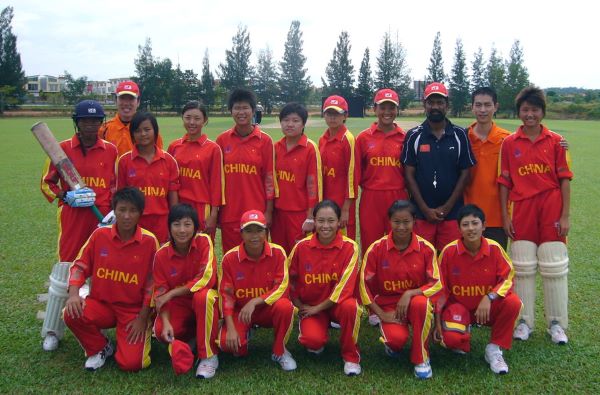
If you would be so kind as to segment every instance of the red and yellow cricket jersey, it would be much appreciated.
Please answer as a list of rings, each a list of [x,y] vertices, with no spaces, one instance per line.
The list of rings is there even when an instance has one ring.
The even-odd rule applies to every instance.
[[[247,256],[243,243],[227,252],[224,256],[221,264],[218,269],[218,287],[222,313],[224,317],[233,315],[234,311],[238,311],[250,300],[257,297],[262,298],[266,304],[271,305],[287,294],[288,284],[288,271],[285,251],[279,246],[273,243],[265,242],[262,256],[256,261]]]
[[[508,255],[496,241],[482,237],[480,250],[475,256],[471,255],[464,245],[461,239],[451,242],[442,250],[439,259],[444,298],[447,304],[458,302],[471,311],[475,311],[484,296],[491,292],[497,293],[500,297],[504,297],[511,293],[513,288],[514,268]]]
[[[149,164],[140,154],[135,146],[133,150],[121,156],[117,162],[117,189],[127,186],[134,186],[139,188],[145,194],[145,206],[143,215],[167,215],[169,211],[168,194],[171,191],[178,191],[180,187],[179,180],[179,169],[176,161],[171,155],[155,146],[155,155]]]
[[[323,198],[332,200],[342,207],[346,199],[356,199],[358,195],[359,173],[360,162],[356,158],[356,147],[354,136],[344,127],[331,138],[328,128],[319,140],[319,148],[321,156],[323,173]]]
[[[117,150],[114,145],[99,138],[93,146],[85,149],[85,155],[83,154],[82,146],[78,137],[75,134],[72,138],[61,142],[60,146],[71,161],[88,187],[94,190],[96,194],[96,206],[103,207],[110,207],[110,202],[113,191],[115,187],[115,162],[117,158]],[[60,176],[55,166],[47,158],[41,182],[41,191],[50,203],[54,201],[60,191],[66,192],[70,190],[69,186]],[[59,206],[64,203],[59,200]]]
[[[151,306],[153,284],[152,277],[152,264],[159,245],[153,234],[138,226],[134,235],[130,240],[122,241],[119,235],[116,224],[109,227],[101,227],[94,231],[71,266],[70,271],[69,285],[82,286],[87,278],[91,278],[91,287],[90,296],[98,301],[127,306]]]
[[[561,136],[542,125],[542,131],[533,143],[522,130],[523,126],[519,127],[515,133],[505,138],[501,150],[498,182],[504,185],[510,190],[509,197],[510,201],[518,201],[530,198],[540,193],[548,190],[560,188],[560,179],[572,179],[573,174],[570,168],[570,156],[569,151],[560,146]]]
[[[387,133],[383,132],[377,128],[377,123],[373,123],[371,127],[361,132],[356,139],[357,153],[357,159],[360,163],[360,187],[372,190],[404,190],[405,186],[403,168],[400,160],[400,156],[405,136],[405,132],[398,126],[393,130]]]
[[[264,212],[266,208],[266,200],[272,200],[278,196],[278,188],[275,176],[274,151],[272,140],[270,136],[263,132],[255,125],[253,131],[245,137],[240,136],[234,128],[226,131],[217,137],[216,141],[223,153],[225,180],[225,197],[226,205],[219,210],[219,219],[221,223],[238,222],[244,212],[253,209],[259,210]]]
[[[316,233],[298,242],[292,250],[288,259],[288,263],[290,274],[290,293],[292,298],[297,297],[305,304],[316,305],[327,299],[335,303],[339,303],[353,296],[358,276],[360,255],[358,245],[351,239],[344,236],[338,231],[336,238],[328,245],[321,244]]]
[[[431,298],[442,290],[442,286],[435,248],[430,243],[413,232],[410,244],[403,252],[395,247],[391,232],[390,233],[371,244],[364,256],[361,271],[359,289],[363,305],[369,305],[375,302],[379,305],[383,306],[397,303],[405,291],[420,288],[424,296]]]
[[[174,141],[170,144],[168,151],[177,161],[179,168],[180,183],[179,196],[181,202],[197,204],[203,203],[216,207],[225,204],[224,197],[224,186],[223,159],[220,147],[203,134],[198,140],[190,141],[187,135]]]
[[[322,190],[322,170],[320,154],[318,148],[314,142],[306,137],[306,135],[302,135],[297,145],[289,151],[287,150],[285,137],[276,143],[274,147],[275,151],[275,164],[277,183],[279,190],[279,195],[275,202],[275,207],[281,210],[294,211],[302,211],[314,206],[323,199]]]
[[[498,186],[497,181],[499,157],[502,143],[506,137],[510,135],[510,132],[492,123],[492,127],[486,140],[482,141],[473,130],[476,124],[473,122],[467,130],[473,153],[477,161],[476,165],[471,168],[470,173],[470,183],[466,187],[464,193],[464,204],[475,204],[483,210],[486,216],[486,226],[491,227],[502,227],[502,218]]]
[[[130,123],[125,124],[121,120],[118,115],[104,123],[99,130],[99,137],[108,141],[115,145],[118,151],[118,157],[132,150],[134,145],[132,144],[130,131],[129,127]],[[159,148],[163,149],[163,143],[161,135],[159,133],[156,143]]]
[[[183,286],[187,287],[191,292],[196,292],[203,289],[210,289],[216,286],[217,271],[216,258],[211,237],[205,234],[198,233],[192,240],[187,254],[183,256],[177,253],[170,242],[161,247],[155,254],[153,267],[154,291],[154,298],[158,297],[175,288]],[[193,295],[190,293],[189,298],[191,299]]]

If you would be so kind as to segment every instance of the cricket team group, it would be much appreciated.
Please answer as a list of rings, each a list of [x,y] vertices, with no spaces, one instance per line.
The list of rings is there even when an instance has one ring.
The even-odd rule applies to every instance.
[[[44,350],[55,350],[67,326],[85,350],[85,369],[96,370],[112,355],[120,369],[134,371],[149,367],[151,336],[166,344],[176,374],[187,373],[197,361],[196,377],[211,379],[218,369],[220,351],[245,356],[255,328],[273,328],[272,360],[289,372],[298,366],[286,346],[296,320],[299,326],[298,343],[315,355],[325,352],[331,330],[338,330],[344,373],[349,376],[361,374],[359,332],[364,311],[370,325],[378,325],[384,353],[396,359],[410,338],[410,357],[417,379],[432,378],[429,348],[431,341],[460,355],[470,351],[471,328],[480,325],[491,326],[491,337],[484,351],[485,360],[496,375],[509,372],[501,350],[511,349],[513,339],[527,340],[534,328],[536,271],[543,280],[545,327],[553,343],[567,344],[568,311],[567,276],[571,168],[568,147],[563,138],[542,124],[546,109],[545,93],[533,85],[522,90],[515,99],[515,109],[523,124],[512,134],[492,122],[498,107],[495,90],[484,87],[472,92],[472,109],[476,121],[465,130],[448,120],[448,91],[442,83],[433,82],[424,89],[425,121],[406,132],[396,124],[400,99],[395,91],[381,88],[372,99],[376,122],[356,136],[347,129],[348,105],[343,96],[329,96],[321,109],[327,128],[316,143],[304,134],[309,112],[301,103],[286,103],[278,114],[283,137],[276,143],[254,123],[255,94],[240,88],[229,93],[228,106],[234,125],[211,142],[202,129],[209,121],[205,105],[195,100],[184,105],[181,115],[186,134],[164,148],[158,124],[152,113],[138,111],[141,89],[131,80],[117,87],[117,115],[106,122],[102,105],[89,99],[76,104],[73,115],[75,134],[60,144],[88,186],[70,191],[54,165],[47,161],[40,187],[49,202],[58,201],[58,263],[54,266],[42,335]],[[223,259],[218,263],[214,244],[216,229],[220,229]],[[107,328],[116,328],[116,347],[107,334]],[[98,224],[93,205],[106,217]],[[360,246],[356,241],[358,204]]]

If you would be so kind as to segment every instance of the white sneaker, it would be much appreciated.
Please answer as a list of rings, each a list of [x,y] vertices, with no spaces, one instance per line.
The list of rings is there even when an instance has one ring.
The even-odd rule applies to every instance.
[[[289,351],[285,348],[284,353],[284,354],[280,356],[276,356],[275,354],[272,354],[272,360],[279,363],[281,367],[284,371],[291,371],[296,370],[297,366],[296,362]]]
[[[550,328],[547,330],[551,337],[552,342],[559,345],[563,345],[567,343],[568,341],[567,335],[565,333],[563,329],[558,323],[554,322],[553,322]]]
[[[341,329],[341,325],[340,324],[336,322],[330,321],[330,327],[334,329]]]
[[[319,355],[324,351],[324,347],[322,347],[318,349],[312,349],[306,348],[307,352],[317,355]]]
[[[344,366],[344,373],[348,376],[356,376],[361,374],[361,368],[360,364],[356,363],[350,362],[345,361]]]
[[[428,379],[432,377],[432,371],[429,360],[419,364],[415,365],[414,369],[414,373],[417,378],[422,379]]]
[[[50,332],[48,333],[47,333],[43,340],[42,346],[44,351],[53,351],[57,349],[59,344],[59,339],[54,333]]]
[[[196,377],[199,378],[209,379],[215,376],[217,369],[219,365],[218,355],[213,355],[212,357],[205,359],[201,359],[196,371]]]
[[[513,338],[516,339],[524,341],[528,340],[529,337],[532,332],[532,331],[525,322],[520,322],[514,330],[513,334]]]
[[[466,355],[467,353],[464,351],[460,349],[451,349],[452,352],[456,354],[462,355]]]
[[[112,356],[115,350],[109,340],[107,343],[103,349],[98,353],[92,356],[88,357],[85,363],[85,367],[87,370],[94,371],[102,367],[108,357]]]
[[[372,326],[378,326],[380,323],[380,317],[375,314],[370,314],[368,318],[368,323]]]
[[[497,374],[504,374],[508,373],[508,366],[503,358],[502,352],[498,346],[493,344],[487,344],[485,351],[485,359],[489,364],[492,371]]]

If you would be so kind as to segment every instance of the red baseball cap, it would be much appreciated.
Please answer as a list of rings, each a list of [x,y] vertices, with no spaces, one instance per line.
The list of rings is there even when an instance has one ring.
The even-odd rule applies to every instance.
[[[171,360],[174,371],[178,375],[184,374],[190,371],[193,366],[194,362],[194,356],[190,346],[186,343],[180,340],[173,340],[169,345],[169,351],[171,355]]]
[[[258,225],[266,229],[267,225],[264,213],[258,210],[250,210],[245,212],[242,216],[240,226],[241,231],[246,227],[253,224]]]
[[[124,81],[119,83],[116,89],[116,95],[118,96],[127,95],[131,95],[135,97],[135,98],[139,97],[140,93],[139,87],[138,86],[135,82],[131,81]]]
[[[462,306],[458,304],[451,304],[445,308],[443,312],[441,317],[442,323],[444,330],[456,332],[461,333],[466,333],[470,332],[470,313]]]
[[[323,112],[329,109],[332,109],[341,114],[348,112],[348,105],[346,101],[343,97],[337,95],[333,95],[328,97],[325,101],[323,105]]]
[[[394,90],[386,88],[382,89],[377,92],[374,98],[374,103],[376,104],[380,104],[384,102],[391,102],[395,104],[397,106],[399,106],[399,96]]]
[[[430,96],[434,94],[440,95],[444,97],[448,97],[448,93],[447,89],[444,84],[437,82],[433,82],[426,86],[424,93],[424,100],[425,100]]]

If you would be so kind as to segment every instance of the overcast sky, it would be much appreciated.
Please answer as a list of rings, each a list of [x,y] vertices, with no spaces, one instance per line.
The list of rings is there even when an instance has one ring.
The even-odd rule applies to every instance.
[[[313,83],[319,85],[341,31],[349,31],[352,59],[357,74],[366,47],[370,48],[372,72],[376,69],[375,60],[386,30],[403,43],[413,79],[421,79],[425,76],[436,31],[441,32],[445,71],[449,74],[453,61],[456,38],[462,38],[469,67],[478,46],[483,48],[486,59],[493,45],[505,59],[515,39],[520,39],[532,83],[542,86],[600,88],[600,73],[596,26],[598,22],[597,13],[591,10],[593,2],[580,0],[535,2],[523,0],[471,1],[403,1],[399,0],[341,1],[278,1],[200,0],[189,1],[137,0],[71,1],[13,0],[14,13],[13,30],[16,34],[24,69],[27,75],[43,74],[58,75],[67,70],[76,77],[86,75],[91,81],[134,75],[134,60],[146,37],[151,37],[154,57],[171,58],[173,63],[200,74],[204,51],[208,48],[212,73],[217,70],[240,23],[248,27],[253,52],[251,62],[255,64],[259,49],[270,47],[277,62],[282,58],[285,39],[292,19],[301,21],[308,72]]]

